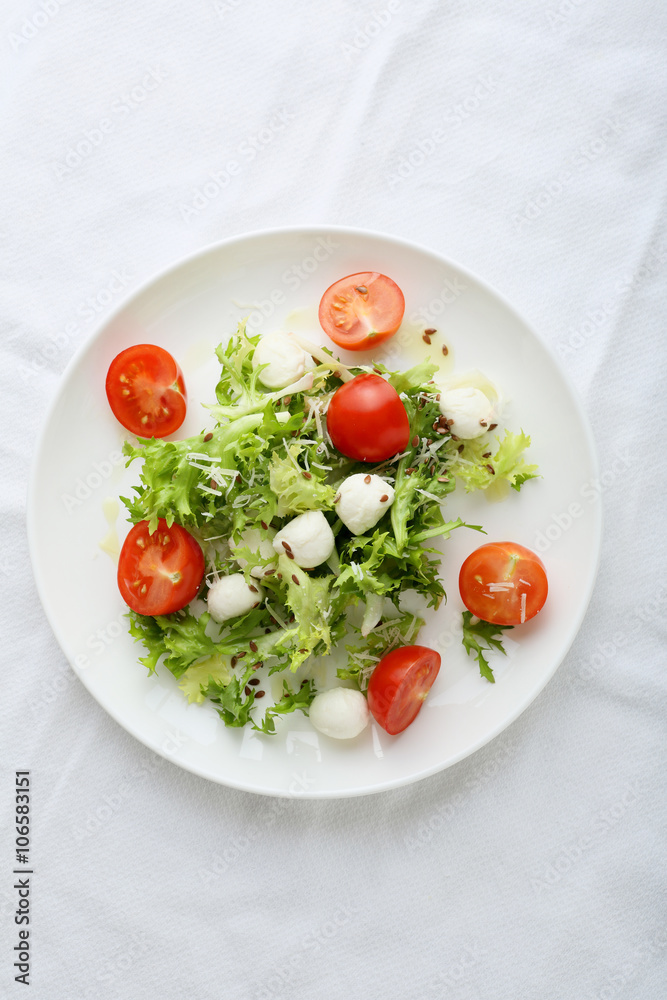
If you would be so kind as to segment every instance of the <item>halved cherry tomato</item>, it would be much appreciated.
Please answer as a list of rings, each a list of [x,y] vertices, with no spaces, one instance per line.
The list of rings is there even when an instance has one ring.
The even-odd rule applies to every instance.
[[[364,373],[341,385],[332,396],[327,412],[327,428],[335,448],[348,457],[358,461],[379,462],[405,450],[410,438],[409,420],[404,406],[397,392],[384,378],[372,373]]]
[[[106,393],[112,411],[121,424],[132,433],[144,437],[164,437],[176,431],[182,425],[186,412],[187,398],[182,371],[169,352],[155,345],[139,344],[122,351],[111,363],[106,378]]]
[[[407,728],[416,717],[439,672],[441,657],[434,649],[418,645],[399,647],[383,657],[371,675],[367,693],[370,712],[378,723],[391,735],[398,734]]]
[[[121,595],[130,608],[142,615],[166,615],[182,609],[195,598],[201,586],[205,570],[205,562],[201,547],[188,531],[175,523],[168,527],[165,519],[160,519],[155,532],[151,535],[148,530],[149,522],[145,520],[137,523],[130,531],[122,547],[119,560],[117,580]]]
[[[321,300],[319,310],[319,321],[324,331],[338,346],[353,351],[369,350],[393,336],[399,328],[404,314],[405,302],[402,291],[393,280],[378,272],[360,272],[338,280],[327,289]]]
[[[548,585],[545,567],[538,555],[524,546],[510,542],[484,544],[476,550],[464,561],[459,574],[459,587],[462,600],[468,610],[477,617],[485,621],[501,625],[519,625],[532,618],[542,609],[547,597]]]

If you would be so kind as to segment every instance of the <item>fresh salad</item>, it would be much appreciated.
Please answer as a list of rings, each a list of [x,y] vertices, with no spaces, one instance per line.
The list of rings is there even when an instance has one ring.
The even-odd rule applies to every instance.
[[[396,333],[403,317],[404,297],[394,281],[374,271],[342,278],[323,294],[319,322],[335,344],[365,354],[358,365],[345,365],[329,350],[287,331],[249,337],[244,324],[216,352],[221,368],[215,401],[208,405],[215,427],[185,440],[167,440],[184,420],[187,396],[179,364],[163,348],[143,343],[119,354],[110,367],[105,390],[115,416],[139,439],[123,447],[129,463],[142,462],[134,496],[122,498],[133,524],[120,553],[117,582],[129,610],[130,632],[147,650],[141,661],[152,673],[162,661],[190,702],[211,701],[227,726],[246,726],[272,735],[278,716],[300,710],[319,731],[336,738],[356,737],[371,716],[390,733],[400,733],[414,720],[441,666],[439,653],[417,643],[424,619],[407,608],[415,591],[426,606],[437,610],[446,595],[439,577],[441,553],[432,542],[460,528],[482,531],[448,510],[457,481],[469,493],[503,482],[517,491],[538,472],[523,456],[531,441],[523,431],[500,430],[501,394],[479,371],[445,378],[430,358],[405,371],[393,371],[370,359],[374,346]],[[504,542],[475,550],[461,569],[460,588],[468,617],[463,635],[487,679],[494,680],[483,654],[501,629],[533,618],[546,600],[546,573],[537,555]],[[319,691],[311,665],[343,645],[347,657],[336,673],[341,682]],[[266,680],[274,673],[280,676],[280,696]],[[428,344],[439,335],[431,328],[422,334]]]

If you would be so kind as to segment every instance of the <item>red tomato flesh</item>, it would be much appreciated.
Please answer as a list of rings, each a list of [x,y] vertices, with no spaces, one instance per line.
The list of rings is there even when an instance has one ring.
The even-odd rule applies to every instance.
[[[321,300],[319,310],[319,321],[325,333],[339,346],[351,351],[360,351],[372,349],[395,334],[401,324],[405,308],[403,292],[393,280],[378,272],[360,272],[338,280],[327,289]]]
[[[344,455],[355,460],[374,463],[382,461],[404,451],[410,438],[409,420],[404,406],[397,392],[386,380],[374,373],[364,373],[345,383],[336,390],[330,402],[327,412],[327,427],[334,447]]]
[[[168,527],[165,519],[160,519],[154,534],[149,534],[147,521],[138,522],[130,531],[122,547],[119,560],[117,580],[121,595],[131,609],[142,615],[166,615],[182,609],[196,597],[201,586],[205,570],[205,562],[201,547],[188,531],[175,523]]]
[[[439,672],[441,657],[435,650],[423,646],[413,645],[398,648],[383,657],[371,676],[367,693],[370,712],[381,727],[392,735],[402,732],[414,721]]]
[[[485,544],[477,549],[464,561],[459,574],[459,587],[462,600],[468,610],[477,617],[485,621],[501,625],[519,625],[532,618],[542,609],[548,595],[548,585],[545,567],[538,555],[524,546],[510,542]]]
[[[186,415],[187,397],[182,372],[172,355],[161,347],[141,343],[124,350],[111,362],[106,379],[106,393],[112,411],[121,424],[132,433],[144,437],[164,437],[173,433],[181,426]]]

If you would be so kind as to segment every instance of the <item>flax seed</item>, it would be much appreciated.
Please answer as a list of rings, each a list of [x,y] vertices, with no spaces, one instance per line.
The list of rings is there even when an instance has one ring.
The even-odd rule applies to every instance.
[[[485,467],[486,467],[492,475],[495,475],[495,470],[492,465],[488,464],[487,463]]]
[[[489,426],[488,430],[490,431],[495,429],[498,425],[497,423],[493,423]]]
[[[282,544],[283,548],[288,552],[291,551],[291,545],[287,542],[283,540],[281,544]]]
[[[380,502],[386,502],[389,498],[387,494],[385,494],[380,497]]]
[[[486,452],[488,453],[484,453],[482,457],[487,458],[491,457],[491,452]]]
[[[412,443],[412,447],[416,448],[419,444],[419,436],[415,435],[412,440],[411,445]]]
[[[258,648],[256,643],[254,641],[250,641],[249,644],[250,650],[254,652],[257,652]]]
[[[267,569],[266,569],[264,573],[264,576],[268,576],[272,575],[276,572],[275,567],[271,567]]]
[[[258,593],[258,590],[254,585],[250,584],[249,587],[250,591],[255,592],[253,593]]]
[[[251,693],[251,689],[247,684],[244,689],[244,692],[246,696],[249,696]]]
[[[256,692],[255,697],[257,699],[261,698],[265,696],[265,692],[264,690],[260,690]]]
[[[296,585],[300,585],[298,577],[297,578],[296,574],[292,574],[292,580]]]
[[[433,335],[437,333],[437,329],[433,328],[427,328],[426,330],[425,328],[425,333],[429,335]]]
[[[371,476],[370,475],[366,475],[364,478],[364,482],[367,484],[370,484],[371,480]]]
[[[430,336],[426,333],[422,336],[422,340],[427,344],[430,345],[431,341]]]
[[[290,395],[284,397],[283,401],[286,406],[288,406],[291,404],[292,398]]]
[[[232,656],[231,661],[231,667],[233,668],[236,666],[237,662],[237,658],[236,656]]]
[[[485,427],[487,427],[487,421],[483,419],[480,419],[479,422],[480,426]]]
[[[285,554],[289,559],[293,560],[296,558],[291,550],[287,550]]]
[[[260,682],[259,678],[254,677],[249,679],[248,684],[252,686],[257,686]]]
[[[335,495],[333,502],[335,504],[339,502],[341,494],[340,495],[340,492]]]
[[[205,443],[211,440],[212,440],[213,436],[212,432],[208,432],[203,439]]]
[[[268,530],[268,526],[263,520],[261,521],[260,522],[261,526],[264,530]]]
[[[447,356],[449,352],[448,347],[445,345],[443,345],[442,348],[442,354],[445,356]]]
[[[303,477],[308,480],[312,478],[312,474],[311,473],[307,471],[303,471],[302,474]]]

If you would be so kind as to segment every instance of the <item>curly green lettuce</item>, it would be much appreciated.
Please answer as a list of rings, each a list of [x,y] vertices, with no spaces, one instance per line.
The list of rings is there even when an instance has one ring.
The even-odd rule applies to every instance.
[[[485,490],[494,483],[504,479],[517,493],[523,484],[531,479],[538,478],[537,465],[527,463],[523,457],[531,442],[531,438],[522,431],[516,434],[506,430],[502,441],[496,435],[497,447],[494,452],[488,441],[480,439],[466,441],[454,448],[449,446],[450,463],[449,467],[452,475],[461,480],[467,493],[479,489]]]
[[[325,482],[324,476],[320,472],[299,467],[298,459],[305,447],[298,443],[286,445],[284,456],[274,451],[269,464],[269,486],[277,498],[276,513],[278,517],[295,516],[308,511],[317,510],[332,509],[335,495],[335,490]]]
[[[498,625],[481,620],[476,620],[473,624],[471,612],[465,610],[462,614],[462,643],[468,655],[475,655],[480,671],[480,675],[491,683],[495,683],[495,676],[484,653],[495,650],[507,655],[502,643],[502,633],[514,626]]]
[[[312,677],[301,679],[315,657],[326,656],[348,636],[347,663],[337,671],[341,678],[354,679],[364,691],[373,665],[392,647],[417,641],[423,619],[400,611],[402,595],[416,591],[429,607],[437,608],[446,597],[440,578],[441,552],[433,543],[459,528],[482,529],[446,512],[458,480],[470,492],[502,479],[517,490],[538,472],[522,457],[530,442],[528,435],[507,433],[494,450],[488,435],[475,441],[457,442],[441,424],[432,362],[424,361],[405,372],[389,372],[381,363],[374,366],[397,390],[410,420],[410,439],[403,454],[373,466],[348,459],[334,450],[326,429],[326,407],[341,378],[349,379],[367,368],[347,368],[320,348],[312,350],[319,365],[285,390],[267,391],[251,361],[259,337],[248,337],[242,323],[236,336],[216,352],[222,368],[215,403],[208,408],[216,422],[214,428],[177,442],[152,439],[124,445],[128,462],[143,462],[133,497],[123,498],[132,521],[148,520],[152,531],[160,518],[184,525],[201,543],[207,560],[209,585],[218,576],[241,572],[252,582],[251,571],[261,574],[262,600],[247,614],[218,625],[196,603],[173,615],[150,617],[130,612],[130,632],[147,650],[141,661],[151,673],[161,663],[172,673],[190,702],[211,701],[227,726],[251,725],[267,734],[274,733],[278,717],[297,710],[306,714],[316,690]],[[326,564],[306,572],[284,555],[261,555],[258,540],[267,543],[290,518],[311,510],[322,510],[336,538],[336,552]],[[334,502],[337,487],[348,476],[361,472],[381,475],[395,488],[394,502],[373,529],[355,537],[337,517]],[[253,675],[263,666],[269,675],[286,672],[281,696],[264,710]]]

